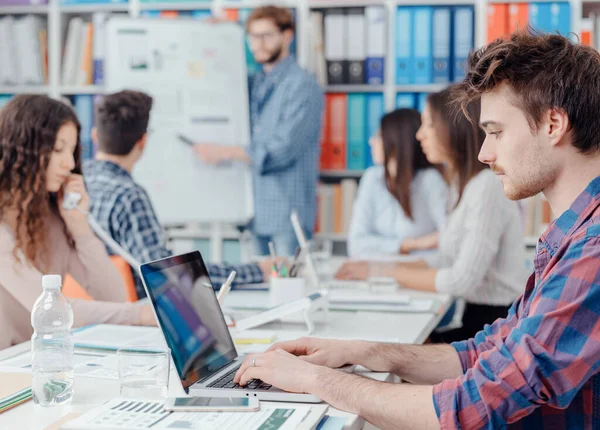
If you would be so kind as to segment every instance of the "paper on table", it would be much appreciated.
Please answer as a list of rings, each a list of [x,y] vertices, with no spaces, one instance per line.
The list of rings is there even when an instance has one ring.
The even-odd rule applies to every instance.
[[[276,338],[276,334],[274,331],[262,330],[246,330],[238,332],[233,332],[232,335],[235,344],[270,344],[274,342]]]
[[[76,351],[74,355],[74,372],[76,376],[95,377],[107,379],[118,379],[116,357],[115,355],[109,356],[105,354]],[[31,353],[27,352],[0,362],[0,372],[3,371],[14,373],[21,373],[30,374],[32,370],[31,359]]]
[[[106,324],[99,324],[86,327],[74,331],[74,339],[75,347],[93,349],[116,350],[123,347],[148,346],[165,346],[164,338],[160,330],[156,327],[127,326]]]
[[[0,372],[0,381],[3,381],[0,385],[0,412],[2,412],[31,399],[31,375],[23,373],[16,373]]]
[[[251,430],[265,429],[276,430],[290,430],[300,428],[314,428],[324,414],[326,407],[320,406],[313,407],[301,405],[263,406],[259,412],[205,413],[193,413],[181,412],[173,413],[164,411],[162,402],[133,399],[116,398],[90,411],[62,426],[66,430],[103,430],[107,429],[118,430],[124,430],[144,428],[151,428],[155,430],[174,430],[181,429],[210,430],[214,429],[223,430],[236,430],[240,428]],[[319,410],[319,414],[310,415],[315,420],[312,424],[306,422],[311,409]]]

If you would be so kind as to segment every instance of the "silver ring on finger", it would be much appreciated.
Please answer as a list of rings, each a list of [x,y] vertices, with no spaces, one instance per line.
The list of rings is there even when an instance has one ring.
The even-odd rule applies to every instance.
[[[256,367],[256,358],[255,356],[252,360],[252,367]]]

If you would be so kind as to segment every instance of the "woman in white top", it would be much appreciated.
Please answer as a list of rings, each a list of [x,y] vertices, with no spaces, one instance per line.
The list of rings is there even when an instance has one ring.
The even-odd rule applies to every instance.
[[[437,247],[437,233],[444,224],[447,206],[447,185],[438,170],[427,160],[415,136],[421,124],[420,113],[412,109],[398,109],[382,117],[380,131],[369,140],[374,166],[367,169],[361,180],[356,201],[354,205],[348,238],[348,253],[350,257],[362,257],[385,254],[403,254]]]
[[[501,183],[491,170],[476,159],[485,136],[478,126],[480,106],[476,102],[468,108],[471,123],[461,111],[455,114],[451,104],[450,88],[439,93],[431,94],[422,115],[422,126],[416,134],[429,161],[435,164],[444,164],[446,176],[451,186],[450,203],[451,211],[439,236],[439,261],[434,265],[423,260],[418,263],[389,265],[386,275],[395,277],[400,285],[407,288],[444,293],[464,298],[466,302],[462,328],[432,335],[432,340],[448,342],[467,339],[474,336],[484,325],[506,315],[510,305],[521,292],[521,287],[527,279],[521,220],[517,203],[509,200],[504,195]],[[361,262],[344,264],[336,276],[342,279],[365,279],[368,271],[368,263]]]

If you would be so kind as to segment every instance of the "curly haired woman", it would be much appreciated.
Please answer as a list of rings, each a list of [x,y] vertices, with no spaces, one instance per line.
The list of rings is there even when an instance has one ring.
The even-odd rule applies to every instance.
[[[41,95],[22,95],[14,98],[0,110],[0,328],[0,349],[28,340],[32,333],[30,315],[34,302],[41,293],[41,279],[43,274],[71,274],[97,300],[93,301],[73,299],[74,325],[79,326],[95,323],[108,323],[142,325],[154,325],[155,321],[150,306],[124,303],[125,291],[123,280],[110,261],[103,244],[91,231],[85,215],[89,208],[89,201],[82,176],[72,172],[80,172],[80,125],[74,111],[62,102]],[[78,209],[64,210],[61,205],[63,197],[68,191],[82,194]]]

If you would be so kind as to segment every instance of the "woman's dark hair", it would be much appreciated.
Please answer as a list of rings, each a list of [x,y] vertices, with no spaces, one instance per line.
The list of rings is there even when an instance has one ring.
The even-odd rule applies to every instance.
[[[71,107],[60,101],[41,95],[19,95],[10,100],[0,111],[0,221],[4,218],[6,211],[13,206],[17,207],[17,223],[15,231],[15,242],[14,257],[20,262],[19,249],[28,261],[42,269],[48,262],[39,261],[40,251],[45,250],[48,218],[53,213],[60,218],[56,193],[48,193],[46,186],[46,173],[59,129],[70,122],[77,128],[77,144],[74,155],[75,163],[75,172],[81,172],[80,145],[80,124],[75,113]],[[74,241],[63,222],[63,227],[70,246],[75,247]]]
[[[420,113],[413,109],[398,109],[383,116],[381,120],[381,136],[383,141],[385,174],[386,185],[389,191],[397,200],[408,217],[412,219],[411,192],[411,183],[416,173],[422,169],[432,167],[422,150],[420,145],[416,138],[416,134],[421,125]],[[390,173],[388,166],[390,160],[394,160],[396,165],[396,173],[394,178]]]
[[[448,151],[457,175],[458,196],[457,205],[460,200],[467,183],[480,172],[488,166],[477,159],[486,134],[479,128],[480,108],[480,100],[475,100],[466,105],[465,109],[470,118],[468,118],[462,110],[456,108],[452,94],[454,90],[450,87],[440,92],[430,94],[427,99],[434,125],[439,133],[448,135]]]

